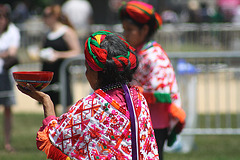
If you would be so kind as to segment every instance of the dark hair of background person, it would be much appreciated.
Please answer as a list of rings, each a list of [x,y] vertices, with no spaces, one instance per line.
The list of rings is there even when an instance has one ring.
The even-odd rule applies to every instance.
[[[122,41],[120,38],[113,34],[110,34],[105,37],[105,39],[101,42],[100,46],[102,49],[106,49],[108,54],[105,66],[103,70],[98,72],[99,85],[100,89],[102,87],[104,87],[110,84],[120,83],[122,84],[127,82],[131,82],[132,80],[133,73],[134,73],[138,66],[138,60],[137,58],[136,67],[132,69],[129,67],[131,67],[130,60],[127,66],[123,63],[124,67],[124,70],[122,71],[118,71],[118,69],[112,57],[115,57],[121,55],[127,56],[128,52],[129,51],[136,55],[135,52],[126,47],[126,46]]]
[[[7,20],[7,24],[4,30],[4,32],[7,31],[8,27],[11,22],[11,18],[10,17],[11,13],[11,9],[9,5],[5,4],[0,4],[0,16],[2,16],[6,18]]]
[[[156,26],[155,28],[157,21],[154,14],[152,14],[149,21],[147,22],[149,23],[140,23],[131,18],[126,11],[126,6],[123,6],[123,7],[119,12],[120,19],[121,21],[126,20],[137,26],[140,30],[145,24],[149,26],[149,31],[147,36],[145,40],[146,42],[150,40],[158,29]]]
[[[43,13],[43,17],[50,16],[54,15],[57,19],[58,21],[72,28],[73,29],[74,29],[73,25],[72,25],[67,16],[63,14],[61,10],[61,6],[57,4],[52,5],[48,6],[44,9],[48,8],[50,9],[50,13],[45,13],[45,10]]]

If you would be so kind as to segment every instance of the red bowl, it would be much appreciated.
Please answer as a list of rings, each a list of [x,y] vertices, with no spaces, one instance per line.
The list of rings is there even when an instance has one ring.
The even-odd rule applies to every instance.
[[[13,76],[16,82],[22,87],[26,87],[27,82],[28,83],[32,84],[35,89],[40,90],[41,90],[49,85],[53,77],[54,72],[44,71],[22,71],[18,72],[13,72]]]

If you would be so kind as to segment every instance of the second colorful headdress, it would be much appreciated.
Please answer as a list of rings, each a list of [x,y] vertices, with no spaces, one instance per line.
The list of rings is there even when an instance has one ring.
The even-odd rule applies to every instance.
[[[139,1],[131,1],[123,5],[119,10],[121,19],[127,15],[128,16],[132,19],[138,23],[143,24],[147,23],[152,19],[150,18],[155,18],[156,20],[155,29],[160,28],[162,24],[162,20],[159,14],[156,12],[155,11],[152,5]]]

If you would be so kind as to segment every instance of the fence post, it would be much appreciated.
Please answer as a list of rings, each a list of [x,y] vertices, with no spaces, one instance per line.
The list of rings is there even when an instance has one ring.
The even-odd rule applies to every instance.
[[[79,61],[84,59],[84,58],[83,54],[80,54],[79,56],[71,58],[69,58],[63,61],[62,65],[61,63],[59,74],[60,72],[60,82],[59,86],[60,92],[60,102],[63,108],[62,112],[65,113],[66,113],[67,109],[67,94],[66,90],[67,86],[66,87],[67,79],[67,69],[69,65],[70,64],[75,61]]]

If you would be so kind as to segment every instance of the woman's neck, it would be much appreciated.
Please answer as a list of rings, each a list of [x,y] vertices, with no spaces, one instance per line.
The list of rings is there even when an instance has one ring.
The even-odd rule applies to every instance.
[[[4,27],[0,27],[0,35],[6,31],[8,26]]]
[[[57,22],[54,24],[53,25],[51,28],[52,31],[57,31],[61,26],[62,28],[63,24],[59,22]]]
[[[127,82],[123,83],[117,82],[116,83],[110,84],[106,86],[100,88],[105,92],[107,92],[107,91],[119,88],[123,88],[122,87],[123,84],[128,84],[126,85],[130,84]]]
[[[139,45],[135,48],[137,53],[141,50],[145,43],[145,42]]]

